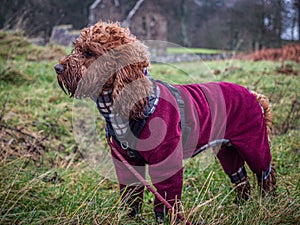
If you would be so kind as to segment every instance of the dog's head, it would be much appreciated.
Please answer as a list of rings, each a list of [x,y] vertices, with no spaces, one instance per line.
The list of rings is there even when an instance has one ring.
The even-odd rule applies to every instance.
[[[82,30],[79,37],[74,43],[74,48],[71,54],[61,59],[55,68],[59,85],[64,91],[64,92],[72,97],[90,97],[94,98],[100,95],[103,91],[108,89],[112,90],[112,95],[113,101],[125,88],[124,87],[136,80],[142,79],[138,88],[134,90],[136,95],[145,97],[149,94],[151,83],[145,77],[143,72],[144,68],[149,66],[149,56],[147,47],[139,41],[131,34],[129,29],[121,27],[118,23],[109,23],[99,22],[94,25]],[[145,103],[142,99],[138,100],[141,104],[137,110],[141,110]],[[134,93],[125,93],[124,96],[131,95]],[[135,106],[140,105],[137,102]],[[134,91],[130,88],[126,88],[130,90]],[[125,102],[129,100],[124,99]]]

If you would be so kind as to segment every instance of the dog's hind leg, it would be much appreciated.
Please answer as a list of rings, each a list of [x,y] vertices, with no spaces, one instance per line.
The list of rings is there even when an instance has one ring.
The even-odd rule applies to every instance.
[[[277,186],[276,183],[276,173],[275,168],[270,166],[268,170],[263,172],[262,174],[257,174],[257,176],[258,184],[264,197],[266,194],[275,195],[275,191]],[[268,135],[270,136],[271,134],[273,124],[272,117],[271,107],[270,106],[268,97],[262,94],[260,94],[254,91],[250,91],[256,98],[256,99],[260,104],[263,110],[264,118],[267,130]]]
[[[259,175],[257,175],[258,186],[259,186],[261,193],[263,197],[267,195],[275,196],[275,192],[277,187],[276,180],[276,171],[274,167],[270,166],[269,170],[265,171],[263,174]]]
[[[244,163],[245,163],[243,159],[238,152],[233,146],[228,146],[226,147],[222,147],[217,156],[225,172],[229,177],[235,189],[237,196],[235,200],[236,203],[238,204],[243,201],[249,199],[250,193],[250,185],[246,170],[245,171]]]

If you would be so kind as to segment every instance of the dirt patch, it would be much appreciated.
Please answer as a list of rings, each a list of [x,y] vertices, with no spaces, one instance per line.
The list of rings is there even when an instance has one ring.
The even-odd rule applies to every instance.
[[[0,161],[18,158],[21,157],[26,157],[31,159],[36,162],[38,161],[42,154],[45,149],[45,142],[46,138],[38,137],[22,128],[13,127],[3,123],[0,123],[0,134],[1,146],[2,150],[0,153]]]
[[[299,71],[295,69],[294,69],[293,65],[289,64],[284,64],[282,65],[278,68],[276,70],[277,73],[289,75],[295,75],[295,76],[300,74],[300,71]]]

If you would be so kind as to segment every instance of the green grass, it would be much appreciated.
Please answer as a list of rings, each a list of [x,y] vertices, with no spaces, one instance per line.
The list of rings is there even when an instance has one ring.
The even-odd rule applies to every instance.
[[[217,54],[224,53],[224,51],[222,50],[213,49],[199,48],[183,48],[169,47],[171,48],[167,48],[167,53],[180,54],[184,53],[195,54]]]
[[[108,149],[104,142],[99,141],[103,138],[103,121],[97,113],[91,109],[85,108],[63,94],[58,86],[53,68],[58,58],[62,56],[64,51],[57,51],[58,47],[44,48],[32,46],[30,43],[24,44],[20,36],[12,36],[19,41],[7,43],[11,37],[1,33],[0,40],[1,57],[0,62],[0,147],[0,224],[154,224],[152,208],[153,196],[146,190],[145,203],[142,216],[145,220],[131,219],[126,216],[127,210],[119,203],[118,186],[111,174],[104,176],[111,168],[104,163],[105,159],[101,157],[92,162],[88,157],[90,151],[101,151],[107,153]],[[194,222],[209,224],[300,224],[300,175],[299,106],[300,68],[295,63],[285,62],[298,71],[298,76],[279,74],[275,70],[282,65],[276,62],[255,62],[234,60],[228,61],[199,62],[162,65],[152,65],[150,72],[153,77],[174,83],[186,83],[223,80],[238,83],[270,96],[274,114],[274,134],[271,141],[272,145],[273,161],[278,173],[278,188],[276,198],[260,198],[254,177],[250,174],[250,181],[253,188],[250,201],[239,207],[233,204],[234,194],[229,181],[218,163],[212,158],[206,159],[204,154],[194,159],[185,162],[183,197],[184,207],[184,215]],[[79,115],[84,114],[84,119],[95,121],[97,125],[95,139],[87,140],[85,135],[79,136],[73,128],[74,122],[90,135],[82,123],[81,117],[74,121],[74,114]],[[42,58],[38,60],[41,51],[57,58]],[[93,104],[87,107],[94,108]]]

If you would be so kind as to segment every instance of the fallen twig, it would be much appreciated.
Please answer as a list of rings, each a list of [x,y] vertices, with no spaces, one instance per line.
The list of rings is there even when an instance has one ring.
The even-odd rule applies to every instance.
[[[15,128],[10,126],[6,124],[0,123],[0,128],[3,128],[18,132],[19,133],[23,135],[27,136],[33,139],[37,139],[36,137],[32,135],[22,131],[21,129]]]
[[[5,111],[7,102],[8,102],[8,98],[9,94],[7,94],[4,102],[2,106],[2,109],[0,115],[0,122],[1,122],[4,116]]]

